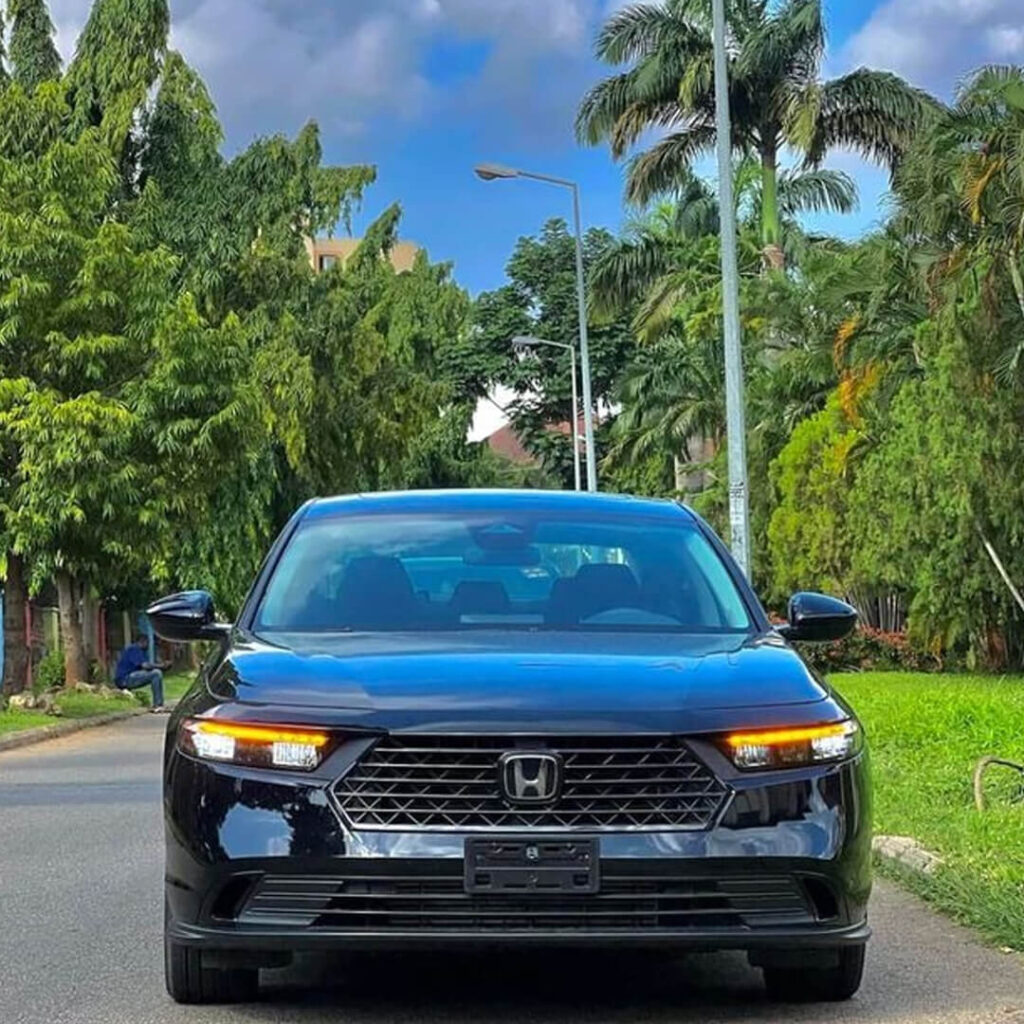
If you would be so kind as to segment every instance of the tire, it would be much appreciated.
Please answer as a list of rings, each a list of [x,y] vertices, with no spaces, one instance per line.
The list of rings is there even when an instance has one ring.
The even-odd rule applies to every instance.
[[[173,1000],[181,1004],[216,1004],[253,1002],[258,994],[259,971],[254,968],[211,969],[203,967],[201,951],[176,942],[165,934],[164,940],[166,989]]]
[[[763,969],[766,987],[770,998],[780,1002],[835,1002],[848,1000],[857,992],[863,979],[866,945],[839,948],[838,953],[838,962],[834,967],[805,969],[768,967]]]

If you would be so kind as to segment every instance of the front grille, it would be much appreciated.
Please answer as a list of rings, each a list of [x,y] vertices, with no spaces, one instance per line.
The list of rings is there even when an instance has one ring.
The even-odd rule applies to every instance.
[[[670,737],[583,737],[520,739],[517,746],[506,737],[389,736],[372,748],[335,784],[335,792],[349,824],[356,829],[415,829],[448,830],[483,829],[706,829],[713,824],[727,797],[726,788],[682,742]],[[562,756],[563,788],[555,804],[537,807],[511,806],[499,792],[498,758],[513,749],[546,750]]]
[[[423,874],[385,874],[371,866],[338,876],[267,875],[258,884],[239,915],[238,923],[364,932],[469,932],[550,931],[589,932],[751,928],[813,923],[815,914],[798,878],[785,875],[712,878],[639,873],[636,865],[619,868],[602,861],[602,885],[599,894],[568,896],[470,896],[464,890],[460,863],[434,862],[422,866]]]

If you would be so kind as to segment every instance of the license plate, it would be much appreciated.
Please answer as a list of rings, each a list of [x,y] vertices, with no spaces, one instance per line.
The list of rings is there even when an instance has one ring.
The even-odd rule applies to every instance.
[[[469,894],[592,894],[599,891],[599,855],[597,839],[573,839],[519,838],[499,839],[482,837],[465,839],[465,888]]]

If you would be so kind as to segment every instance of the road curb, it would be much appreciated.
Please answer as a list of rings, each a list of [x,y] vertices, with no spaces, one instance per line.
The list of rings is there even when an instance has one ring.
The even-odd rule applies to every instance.
[[[937,854],[926,849],[922,844],[912,837],[879,835],[874,837],[872,848],[875,855],[887,863],[926,877],[933,877],[943,865],[943,859]]]
[[[68,735],[87,729],[113,723],[146,714],[148,709],[140,708],[134,710],[112,713],[80,719],[60,721],[53,724],[25,730],[0,739],[0,752],[19,748]]]

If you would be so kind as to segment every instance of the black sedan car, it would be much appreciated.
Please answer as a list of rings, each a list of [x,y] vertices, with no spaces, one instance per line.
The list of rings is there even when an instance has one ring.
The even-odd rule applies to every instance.
[[[242,1001],[256,994],[260,968],[285,965],[297,951],[526,944],[633,944],[684,949],[741,949],[763,970],[769,993],[784,999],[845,999],[857,991],[863,971],[870,875],[870,796],[864,738],[853,712],[797,655],[787,641],[838,639],[854,626],[854,609],[822,595],[800,594],[791,601],[789,625],[774,628],[726,549],[701,518],[675,502],[538,491],[401,493],[316,500],[301,508],[275,543],[234,625],[218,624],[209,594],[192,592],[167,598],[149,609],[156,631],[169,640],[212,639],[218,646],[170,720],[165,757],[167,986],[178,1002]]]

